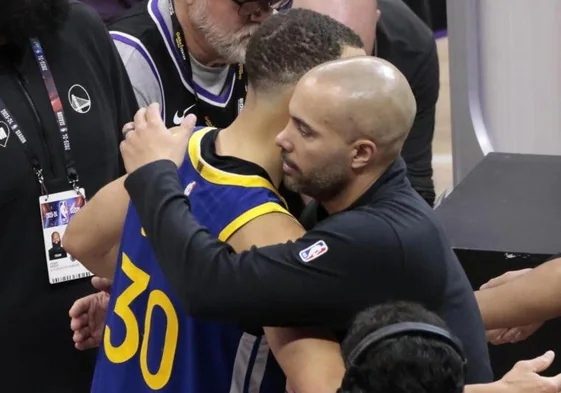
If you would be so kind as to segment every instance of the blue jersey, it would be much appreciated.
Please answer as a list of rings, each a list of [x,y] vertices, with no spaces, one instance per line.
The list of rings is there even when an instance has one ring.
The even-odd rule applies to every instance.
[[[92,393],[139,393],[156,391],[174,393],[283,393],[285,389],[285,378],[270,351],[264,336],[254,336],[246,333],[237,325],[203,321],[186,315],[159,267],[134,207],[130,204],[124,226],[117,269],[115,275],[103,339],[99,354],[92,387]],[[191,203],[192,211],[202,225],[222,240],[226,240],[237,230],[256,217],[273,212],[288,213],[282,198],[265,175],[247,174],[257,165],[230,157],[220,158],[213,152],[205,154],[209,149],[214,150],[214,139],[219,130],[205,128],[196,130],[191,138],[185,160],[178,173]],[[216,161],[228,163],[222,168],[217,167]]]

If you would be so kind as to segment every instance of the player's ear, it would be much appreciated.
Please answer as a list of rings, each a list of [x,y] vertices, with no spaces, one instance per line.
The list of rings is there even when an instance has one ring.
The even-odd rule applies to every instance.
[[[377,147],[375,143],[369,140],[363,139],[359,139],[353,143],[352,157],[351,165],[353,169],[359,169],[364,167],[374,160],[377,153]]]

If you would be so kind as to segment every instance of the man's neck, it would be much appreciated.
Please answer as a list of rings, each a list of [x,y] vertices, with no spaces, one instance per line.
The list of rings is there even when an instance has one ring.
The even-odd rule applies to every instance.
[[[318,200],[330,215],[340,212],[348,208],[370,189],[382,175],[383,175],[387,168],[382,168],[358,175],[355,179],[344,188],[344,191],[338,194],[334,197],[327,200]]]
[[[259,110],[249,110],[245,108],[231,126],[227,127],[219,133],[216,144],[217,154],[225,156],[233,156],[256,164],[263,168],[269,175],[275,187],[279,187],[282,180],[282,168],[280,148],[275,143],[275,136],[282,131],[286,125],[287,120],[284,114],[267,113]]]
[[[212,67],[215,66],[224,65],[224,61],[209,45],[202,32],[192,25],[191,21],[188,15],[188,7],[186,1],[182,0],[168,0],[174,2],[175,9],[175,13],[182,28],[184,34],[185,44],[190,55],[203,65]]]

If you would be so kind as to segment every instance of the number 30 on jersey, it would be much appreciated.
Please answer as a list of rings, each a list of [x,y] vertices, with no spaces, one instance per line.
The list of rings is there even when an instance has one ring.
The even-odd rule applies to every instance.
[[[171,374],[178,341],[178,318],[171,301],[165,293],[159,290],[152,290],[149,295],[144,324],[145,328],[140,349],[140,360],[141,370],[144,380],[149,387],[154,390],[162,389],[169,381]],[[131,279],[132,284],[122,292],[115,302],[114,313],[121,318],[125,326],[126,333],[123,341],[118,347],[111,344],[111,330],[109,326],[105,326],[104,339],[104,347],[106,355],[109,361],[118,364],[126,362],[138,353],[140,341],[140,332],[138,320],[130,308],[131,303],[147,289],[150,280],[150,276],[133,264],[127,255],[123,253],[122,260],[122,271]],[[148,348],[153,312],[156,306],[162,308],[167,320],[164,345],[158,370],[153,374],[148,368]]]

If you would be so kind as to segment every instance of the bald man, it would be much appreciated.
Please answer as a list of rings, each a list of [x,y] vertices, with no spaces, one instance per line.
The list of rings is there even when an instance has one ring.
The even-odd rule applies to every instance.
[[[368,53],[390,62],[407,78],[417,102],[417,111],[415,119],[401,153],[407,166],[407,176],[414,189],[432,206],[435,199],[432,162],[432,145],[435,123],[436,104],[439,96],[439,63],[435,40],[431,29],[401,0],[355,0],[351,1],[331,0],[294,0],[293,7],[311,8],[316,11],[325,13],[348,25],[361,35]],[[406,3],[416,3],[418,7],[422,7],[423,0],[410,0]],[[348,5],[342,8],[342,4]]]
[[[282,154],[285,185],[313,197],[318,201],[309,207],[305,226],[312,229],[305,233],[293,219],[286,215],[269,215],[261,223],[261,232],[290,232],[293,242],[258,248],[241,253],[210,235],[191,214],[189,199],[178,180],[177,167],[171,159],[186,147],[187,137],[163,138],[165,130],[151,129],[123,142],[122,149],[129,176],[125,184],[162,271],[189,314],[206,319],[237,323],[246,326],[316,326],[330,329],[342,338],[355,314],[369,306],[395,299],[417,302],[440,315],[464,344],[468,360],[467,383],[484,383],[492,380],[484,329],[472,289],[430,208],[410,186],[400,151],[415,116],[415,100],[406,79],[393,65],[381,59],[362,56],[326,63],[308,72],[298,83],[289,104],[289,123],[276,139]]]

